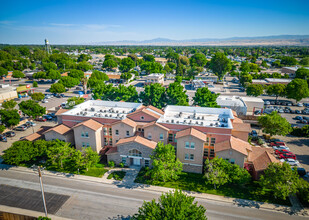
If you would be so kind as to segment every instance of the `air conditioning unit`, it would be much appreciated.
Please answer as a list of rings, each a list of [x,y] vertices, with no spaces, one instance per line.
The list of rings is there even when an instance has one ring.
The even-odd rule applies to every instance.
[[[202,116],[202,120],[204,120],[204,116]]]
[[[201,125],[203,125],[203,122],[201,122]]]
[[[101,112],[103,112],[102,108],[100,111]]]
[[[172,118],[171,123],[174,123],[174,120]]]
[[[166,120],[167,123],[169,123],[169,120]]]
[[[91,111],[95,111],[95,108],[91,108]]]
[[[124,109],[122,112],[123,113],[125,113]]]
[[[105,114],[105,117],[108,117],[108,114]]]
[[[213,123],[210,123],[210,126],[213,126]]]
[[[198,120],[200,120],[200,117],[197,117]]]
[[[179,124],[179,121],[175,122],[178,124]]]

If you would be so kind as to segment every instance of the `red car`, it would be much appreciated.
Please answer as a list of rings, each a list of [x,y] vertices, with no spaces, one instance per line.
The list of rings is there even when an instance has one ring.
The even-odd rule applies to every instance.
[[[272,147],[277,146],[286,146],[284,142],[271,142],[270,144]]]
[[[44,122],[48,120],[47,119],[42,117],[38,118],[37,117],[36,121]]]
[[[284,154],[291,153],[290,151],[283,149],[279,150],[275,150],[275,154],[278,155]]]
[[[296,160],[296,155],[292,153],[288,153],[284,154],[280,154],[279,157],[281,159],[292,159]]]

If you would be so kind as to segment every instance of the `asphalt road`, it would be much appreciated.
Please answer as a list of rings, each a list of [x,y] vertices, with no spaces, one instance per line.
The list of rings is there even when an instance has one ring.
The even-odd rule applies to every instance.
[[[67,178],[46,176],[43,175],[43,179],[45,192],[54,193],[61,195],[71,196],[54,215],[76,219],[125,219],[130,215],[135,214],[144,201],[149,201],[153,199],[157,199],[161,193],[138,188],[132,189],[123,188],[113,185],[97,183]],[[299,219],[305,219],[305,217],[290,215],[285,213],[274,211],[262,210],[255,208],[241,207],[228,203],[212,201],[204,199],[196,199],[197,202],[207,208],[206,214],[209,219],[229,219],[233,220],[246,219],[278,219],[282,220]],[[35,190],[40,190],[37,174],[26,173],[10,170],[0,170],[0,184],[4,184],[12,186]]]

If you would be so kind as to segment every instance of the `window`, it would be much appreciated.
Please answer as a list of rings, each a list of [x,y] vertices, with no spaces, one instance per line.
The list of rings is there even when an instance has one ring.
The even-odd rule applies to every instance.
[[[86,146],[89,147],[90,146],[89,143],[86,143]]]
[[[176,143],[177,142],[176,135],[175,133],[174,135],[174,142]]]
[[[119,136],[117,135],[119,135],[119,130],[115,130],[115,135]]]
[[[173,134],[168,134],[168,140],[169,142],[173,142]]]
[[[109,145],[112,145],[112,138],[110,138],[109,141]]]
[[[191,142],[191,148],[194,149],[195,147],[195,143],[193,142]]]
[[[82,147],[85,147],[86,146],[85,142],[82,142]]]
[[[214,149],[210,149],[210,153],[209,157],[212,157],[210,158],[215,157],[215,154]]]
[[[189,160],[189,154],[185,154],[185,160]]]
[[[190,154],[190,160],[194,160],[194,154]]]
[[[150,161],[149,160],[145,160],[145,167],[149,167]]]
[[[231,164],[235,164],[235,159],[231,159],[230,162]]]
[[[185,148],[189,148],[189,142],[185,142]]]
[[[107,138],[104,138],[104,144],[105,146],[108,145]]]
[[[136,149],[131,149],[133,150],[129,150],[129,155],[132,156],[141,157],[142,155],[142,153]]]
[[[144,120],[144,116],[141,116],[140,119],[143,120]]]
[[[139,133],[141,130],[141,128],[138,128]]]
[[[210,146],[214,146],[215,144],[216,138],[211,138],[211,141]]]
[[[109,128],[109,135],[112,136],[112,128]]]
[[[130,132],[128,131],[126,131],[126,136],[130,136]]]
[[[209,137],[207,137],[205,145],[208,146],[209,146]]]
[[[162,132],[160,135],[160,140],[163,140],[164,138],[164,136]]]
[[[104,133],[104,135],[107,135],[107,128],[104,127],[103,129]]]
[[[122,157],[122,162],[125,166],[126,164],[126,157]]]
[[[89,137],[88,132],[85,132],[85,137]]]
[[[204,148],[204,157],[208,157],[209,155],[209,149],[208,148]]]
[[[152,138],[152,137],[151,133],[148,133],[148,139],[151,140]]]
[[[81,137],[84,137],[85,136],[84,132],[81,132]]]

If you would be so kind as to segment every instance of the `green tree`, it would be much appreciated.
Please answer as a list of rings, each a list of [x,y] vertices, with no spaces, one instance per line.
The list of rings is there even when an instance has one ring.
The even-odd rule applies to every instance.
[[[198,88],[193,99],[194,103],[194,105],[197,105],[203,107],[213,107],[217,108],[219,107],[216,101],[216,100],[219,95],[220,94],[211,93],[211,91],[206,88],[208,87]]]
[[[283,199],[285,200],[288,196],[292,194],[297,192],[299,183],[300,181],[296,170],[291,169],[290,165],[286,163],[273,163],[268,166],[268,167],[264,172],[264,173],[260,178],[258,182],[264,191],[269,192],[276,198]]]
[[[59,83],[63,84],[66,88],[71,88],[75,86],[79,85],[80,82],[79,79],[68,76],[65,76],[61,78],[59,82]]]
[[[67,105],[68,103],[69,108],[72,108],[76,105],[80,104],[84,102],[84,98],[80,97],[72,97],[67,100]]]
[[[107,59],[107,60],[105,59],[102,66],[104,68],[110,70],[118,66],[118,63],[112,59]]]
[[[212,56],[212,58],[209,65],[210,69],[220,78],[218,79],[222,79],[225,74],[229,71],[230,71],[232,67],[231,62],[225,55],[224,53],[217,52],[213,58]]]
[[[85,62],[91,59],[92,58],[91,55],[85,54],[80,54],[77,60],[79,62],[85,61]]]
[[[160,84],[159,83],[155,83],[153,84],[147,85],[144,87],[144,91],[140,93],[140,97],[144,105],[151,105],[153,106],[161,109],[161,108],[165,107],[167,101],[166,98],[166,91],[164,87]]]
[[[33,81],[33,85],[31,85],[35,88],[38,87],[38,82],[37,81]]]
[[[2,107],[7,110],[11,110],[14,109],[17,104],[14,100],[8,100],[10,101],[6,101],[2,103]]]
[[[305,57],[301,60],[300,61],[299,63],[304,66],[308,66],[309,64],[309,57]]]
[[[8,75],[8,70],[2,67],[0,67],[0,76],[4,76]]]
[[[45,97],[45,95],[43,93],[39,92],[37,93],[33,93],[31,96],[32,99],[36,101],[40,101],[44,99]]]
[[[24,162],[28,162],[34,159],[37,155],[37,149],[33,148],[32,142],[28,141],[17,141],[13,143],[11,147],[6,150],[2,156],[3,159],[6,164],[15,165],[19,165]]]
[[[29,116],[30,117],[34,118],[34,119],[40,116],[41,116],[46,113],[46,108],[39,105],[39,104],[32,100],[28,100],[26,101],[22,101],[22,102],[18,104],[19,108],[24,114]]]
[[[284,136],[290,133],[292,129],[291,130],[291,125],[286,119],[282,117],[275,111],[274,110],[271,114],[260,116],[258,119],[259,124],[260,124],[263,129],[263,132],[272,135],[270,136],[276,135],[280,135]]]
[[[2,134],[6,128],[5,126],[1,124],[0,127],[0,134]]]
[[[175,82],[170,84],[166,91],[167,95],[167,104],[172,105],[188,106],[189,104],[189,99],[184,88],[180,83],[181,82]]]
[[[249,74],[245,72],[242,72],[240,76],[240,82],[242,86],[246,86],[247,84],[252,83],[252,75]]]
[[[92,147],[87,147],[82,150],[82,153],[84,158],[84,162],[87,172],[88,170],[88,169],[96,164],[100,161],[100,157],[97,152],[94,151],[90,148]]]
[[[56,84],[52,84],[50,88],[50,92],[53,93],[64,93],[66,90],[64,85],[60,83],[54,83]]]
[[[119,70],[123,72],[127,72],[131,70],[133,67],[134,69],[135,63],[131,58],[123,58],[121,61],[120,65],[119,66]]]
[[[85,61],[80,62],[78,63],[76,68],[79,70],[86,71],[94,69],[93,68],[93,66],[89,63]]]
[[[186,66],[190,64],[190,61],[188,57],[184,56],[179,56],[179,61],[180,59],[181,64]],[[203,58],[196,61],[198,62],[198,63],[202,65],[204,63],[201,62]],[[204,67],[206,65],[205,63]],[[206,61],[207,63],[207,60]]]
[[[282,84],[271,84],[273,85],[269,85],[266,89],[266,93],[269,95],[275,95],[276,97],[276,101],[280,95],[281,98],[282,96],[283,98],[286,94],[286,85]]]
[[[295,99],[297,102],[303,99],[303,98],[307,98],[309,96],[309,92],[308,85],[307,81],[302,79],[294,79],[287,85],[286,90],[287,98]]]
[[[247,86],[246,90],[246,94],[249,96],[254,96],[256,97],[262,95],[264,91],[264,89],[263,85],[257,84],[251,84]]]
[[[297,69],[295,78],[297,78],[309,80],[309,69],[304,68],[300,68],[298,69]]]
[[[272,67],[278,68],[282,67],[282,65],[280,61],[281,60],[277,60],[272,63]]]
[[[163,68],[161,64],[156,62],[145,62],[140,65],[141,70],[144,70],[147,74],[154,73],[159,73],[161,72]]]
[[[51,62],[45,63],[47,62],[43,62],[43,66],[44,70],[48,72],[48,71],[53,70],[57,70],[57,65],[55,63]]]
[[[229,179],[229,177],[224,168],[225,162],[222,158],[217,158],[217,157],[211,160],[207,159],[206,159],[204,167],[205,173],[204,175],[206,179],[206,183],[214,185],[214,189],[228,183]]]
[[[81,70],[80,70],[73,69],[69,71],[68,76],[75,78],[79,80],[81,80],[84,76],[84,72]]]
[[[64,142],[57,139],[56,139],[49,144],[47,151],[48,160],[51,164],[56,165],[59,167],[63,168],[63,161],[71,156],[71,155],[74,151],[74,149],[70,147],[70,143]]]
[[[0,110],[0,114],[2,123],[7,127],[10,128],[13,126],[18,125],[20,121],[20,115],[18,114],[18,110],[15,109],[11,110],[2,110],[4,109]]]
[[[51,70],[47,73],[46,78],[49,79],[56,80],[61,78],[61,75],[59,71],[55,70]]]
[[[46,72],[39,71],[41,72],[37,72],[33,74],[33,79],[43,79],[47,78],[46,73]]]
[[[297,64],[297,60],[293,57],[284,56],[286,57],[282,57],[281,60],[281,64],[284,65],[288,66],[292,66]]]
[[[25,74],[18,70],[14,70],[12,75],[14,79],[15,78],[24,78],[25,76]]]
[[[206,65],[207,61],[207,60],[204,54],[200,53],[197,53],[193,55],[190,59],[190,65],[193,67],[197,66],[200,67],[204,67]]]
[[[133,219],[138,220],[143,220],[147,219],[158,220],[164,219],[165,220],[173,219],[182,220],[192,219],[197,220],[207,220],[207,217],[205,215],[206,210],[202,205],[198,206],[197,202],[194,203],[194,197],[186,195],[181,190],[175,190],[177,191],[166,193],[161,195],[157,203],[154,199],[149,202],[144,202],[142,206],[139,208],[138,213],[133,216]]]
[[[130,79],[131,79],[132,75],[130,72],[124,72],[126,73],[122,73],[120,77],[122,79],[126,80],[126,81]]]
[[[143,60],[146,62],[155,62],[155,57],[153,55],[149,54],[146,54],[143,56]]]
[[[165,145],[161,142],[159,142],[154,150],[152,155],[150,157],[152,160],[152,164],[153,168],[149,171],[152,179],[156,181],[161,181],[165,182],[170,180],[174,180],[178,179],[182,171],[182,163],[176,157],[174,146],[173,146],[169,144]]]

